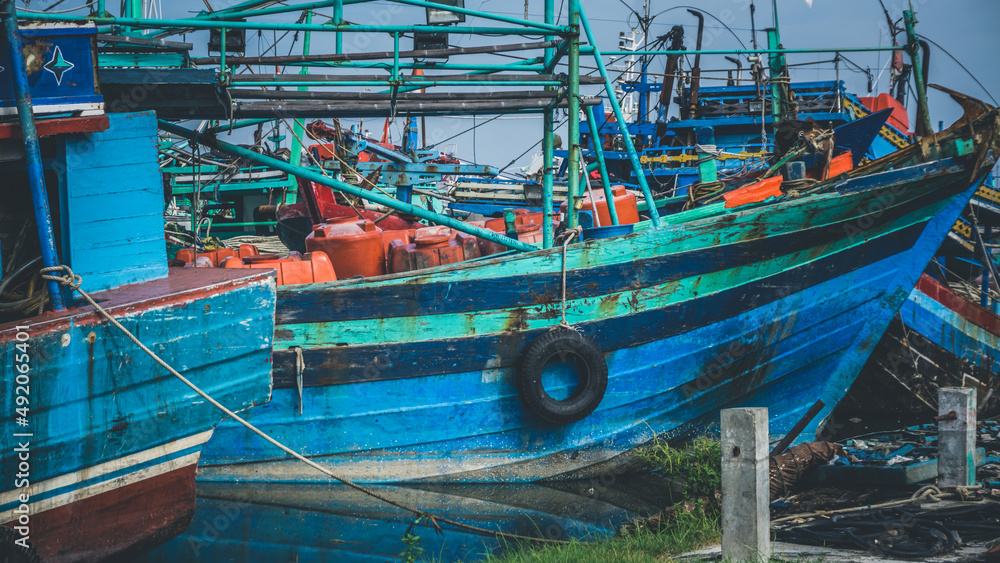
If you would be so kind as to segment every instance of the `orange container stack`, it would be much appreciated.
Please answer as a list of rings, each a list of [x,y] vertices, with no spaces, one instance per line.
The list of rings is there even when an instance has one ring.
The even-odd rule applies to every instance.
[[[543,242],[543,232],[542,228],[543,212],[532,212],[522,209],[515,210],[516,217],[515,222],[518,240],[530,244],[539,244]],[[507,247],[499,243],[478,238],[481,256],[487,256],[507,251]],[[502,217],[487,220],[478,225],[500,233],[506,233],[505,221]],[[558,225],[558,221],[554,221],[554,227]]]
[[[614,198],[614,203],[620,225],[639,223],[640,218],[635,194],[628,192],[624,186],[618,185],[611,187]],[[586,191],[581,199],[582,206],[580,210],[595,212],[596,206],[596,217],[601,227],[612,226],[612,221],[603,189],[592,189],[595,200],[591,201],[590,192]],[[565,214],[567,210],[567,205],[565,201],[560,208],[561,213]]]
[[[200,253],[196,253],[194,249],[182,249],[177,252],[176,258],[188,264],[193,264],[197,265],[199,259],[207,260],[211,265],[211,267],[220,267],[228,258],[243,258],[249,256],[255,256],[259,254],[258,250],[255,246],[247,244],[243,244],[236,250],[228,248],[221,248]]]
[[[416,229],[410,244],[398,239],[389,241],[389,249],[388,264],[390,272],[395,273],[405,272],[447,264],[455,263],[481,256],[476,237],[453,231],[449,228],[440,226]]]
[[[339,217],[315,226],[313,230],[306,238],[306,249],[310,252],[324,252],[330,259],[341,280],[357,276],[372,277],[386,274],[385,247],[383,241],[383,232],[370,220],[360,220],[355,217]]]
[[[231,259],[225,262],[224,268],[276,269],[278,286],[320,282],[337,281],[337,276],[333,266],[328,256],[324,252],[318,251],[300,255],[295,251],[287,258],[280,258],[276,255],[259,255],[245,258],[241,260]]]

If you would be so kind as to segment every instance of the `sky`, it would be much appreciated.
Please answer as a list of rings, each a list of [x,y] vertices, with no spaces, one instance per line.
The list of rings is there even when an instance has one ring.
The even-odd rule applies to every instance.
[[[1000,74],[996,57],[1000,50],[1000,0],[882,0],[894,19],[911,3],[917,15],[917,32],[940,46],[932,46],[929,81],[990,101],[990,97],[942,48],[974,74],[993,97],[1000,99]],[[885,46],[892,42],[879,0],[777,0],[782,43],[787,48],[836,48]],[[514,161],[509,171],[527,165],[541,137],[541,116],[508,116],[483,124],[489,117],[427,118],[428,140],[442,140],[480,123],[475,130],[450,140],[461,158],[500,167]],[[751,44],[750,0],[686,0],[682,2],[648,0],[650,14],[655,16],[648,33],[652,37],[663,35],[674,25],[685,25],[687,49],[693,49],[697,22],[684,7],[689,5],[708,12],[703,49],[738,49]],[[617,49],[619,32],[628,32],[639,24],[632,11],[643,13],[643,0],[580,0],[591,22],[599,48],[606,52]],[[424,9],[378,1],[345,7],[345,20],[360,24],[424,24]],[[847,58],[876,75],[875,94],[888,89],[887,53],[844,53]],[[162,0],[162,17],[185,17],[205,9],[206,1],[216,10],[234,4],[237,0]],[[525,0],[466,0],[466,7],[516,17],[524,17]],[[961,115],[960,108],[943,94],[932,90],[929,96],[932,122],[949,124]],[[392,49],[389,35],[345,35],[345,52]],[[832,63],[793,68],[792,81],[826,80],[835,78]],[[762,29],[773,24],[772,0],[755,0],[758,42],[767,43]],[[867,78],[864,73],[847,71],[843,64],[841,74],[851,92],[867,96]],[[249,34],[247,55],[266,49],[280,33]],[[518,37],[477,38],[453,35],[452,43],[460,46],[522,40]],[[334,34],[313,34],[311,53],[334,52]],[[196,45],[194,55],[204,55],[208,31],[187,34],[184,39]],[[832,59],[832,54],[788,55],[790,65]],[[542,21],[543,0],[527,0],[529,19]],[[719,57],[703,57],[703,69],[733,66]],[[404,121],[398,118],[391,128],[392,140],[399,142]],[[362,126],[381,133],[383,119],[368,119]],[[662,72],[664,61],[662,56],[649,66],[654,73]],[[583,87],[583,95],[600,95],[602,87]],[[332,14],[332,8],[318,10],[316,23]],[[480,18],[469,18],[465,25],[493,25]],[[280,54],[288,54],[290,35],[280,42]],[[592,58],[581,58],[586,73],[593,68]],[[32,9],[46,6],[51,0],[33,0]],[[272,21],[293,21],[298,14],[287,14]],[[108,1],[109,10],[116,13],[118,2]],[[403,38],[401,49],[411,49],[410,40]],[[916,103],[909,103],[912,123]],[[464,57],[456,60],[497,61]],[[294,47],[294,52],[301,52],[301,39]],[[566,22],[565,7],[560,22]],[[566,138],[565,128],[558,132]]]

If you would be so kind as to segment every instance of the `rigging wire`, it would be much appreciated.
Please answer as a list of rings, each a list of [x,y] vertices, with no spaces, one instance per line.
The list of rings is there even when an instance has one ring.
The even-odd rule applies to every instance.
[[[943,47],[937,43],[923,35],[917,34],[918,37],[933,45],[942,51],[965,71],[987,95],[995,105],[1000,105],[985,86],[981,83],[971,71],[955,57]]]

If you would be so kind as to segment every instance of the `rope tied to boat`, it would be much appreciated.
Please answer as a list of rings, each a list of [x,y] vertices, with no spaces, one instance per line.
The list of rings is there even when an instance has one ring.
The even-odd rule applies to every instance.
[[[48,281],[55,281],[77,292],[101,315],[158,364],[213,406],[244,427],[287,454],[325,475],[339,482],[396,508],[427,518],[438,533],[442,533],[439,522],[461,529],[492,536],[521,540],[554,543],[570,543],[565,540],[524,536],[475,526],[431,514],[392,500],[368,488],[341,477],[324,467],[291,449],[244,419],[220,403],[176,370],[143,343],[131,332],[95,301],[88,293],[81,289],[82,277],[73,273],[69,266],[61,265],[41,269],[41,277]],[[61,271],[63,275],[52,275]]]
[[[578,226],[571,229],[568,229],[558,236],[562,239],[561,289],[561,320],[559,325],[553,327],[549,330],[554,330],[558,328],[564,328],[576,331],[577,329],[567,322],[566,317],[566,305],[567,301],[566,297],[567,281],[567,254],[568,244],[576,237],[581,234],[583,230],[582,226]]]
[[[39,270],[42,279],[49,281],[57,282],[66,287],[71,291],[79,291],[89,301],[96,307],[98,306],[92,301],[86,293],[79,289],[82,282],[82,277],[73,273],[69,267],[64,265],[45,267]],[[60,271],[64,272],[62,276],[52,275],[48,275]]]

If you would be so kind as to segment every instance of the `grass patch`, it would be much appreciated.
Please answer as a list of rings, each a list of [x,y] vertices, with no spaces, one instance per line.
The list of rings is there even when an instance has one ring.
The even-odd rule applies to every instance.
[[[564,544],[530,545],[526,544],[509,545],[501,555],[487,557],[484,561],[490,563],[602,563],[613,562],[638,563],[671,561],[669,557],[719,542],[720,538],[719,519],[716,511],[699,506],[693,510],[676,514],[670,525],[656,531],[643,527],[632,533],[591,542],[575,541]]]
[[[721,488],[721,447],[719,442],[705,437],[698,437],[685,448],[673,448],[664,440],[656,438],[652,444],[639,450],[637,455],[651,465],[654,473],[658,473],[675,483],[683,498],[693,498],[712,495]]]
[[[576,541],[566,544],[523,544],[509,545],[497,555],[488,556],[484,561],[488,563],[545,563],[610,562],[640,563],[670,561],[673,556],[720,542],[721,537],[719,511],[716,493],[721,484],[721,449],[718,441],[700,437],[684,448],[673,448],[666,441],[657,439],[650,445],[638,451],[637,455],[648,463],[652,471],[664,477],[672,483],[671,500],[696,499],[677,504],[655,517],[629,524],[626,528],[631,531],[609,538],[602,538],[595,541]]]

